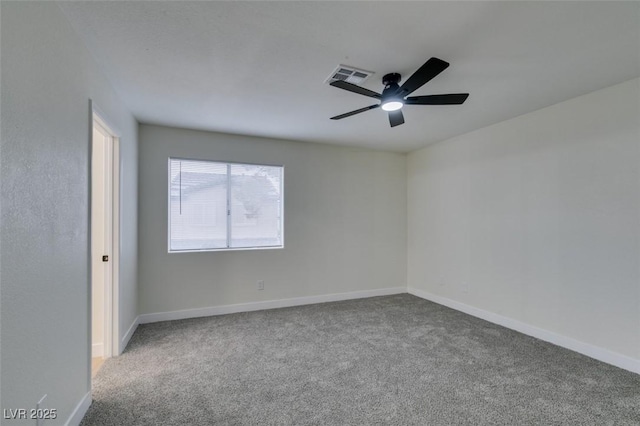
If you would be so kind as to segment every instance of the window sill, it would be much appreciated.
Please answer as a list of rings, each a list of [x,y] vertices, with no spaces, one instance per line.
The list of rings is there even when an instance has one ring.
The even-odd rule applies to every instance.
[[[177,250],[168,250],[168,254],[185,253],[195,253],[218,252],[248,251],[265,250],[271,250],[284,249],[284,245],[279,246],[252,247],[225,248],[213,249],[199,249]]]

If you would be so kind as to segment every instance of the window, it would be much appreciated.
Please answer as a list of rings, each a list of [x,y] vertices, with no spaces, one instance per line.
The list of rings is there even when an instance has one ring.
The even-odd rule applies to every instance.
[[[277,166],[231,163],[169,158],[169,252],[264,248],[283,248],[283,166]]]

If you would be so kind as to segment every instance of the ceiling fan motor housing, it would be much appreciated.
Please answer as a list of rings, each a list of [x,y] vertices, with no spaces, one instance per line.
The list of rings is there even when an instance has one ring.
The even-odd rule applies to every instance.
[[[381,99],[383,104],[387,101],[394,100],[398,97],[396,95],[399,89],[399,84],[398,84],[401,79],[401,75],[397,73],[391,73],[383,76],[382,80],[385,87],[382,93]]]
[[[390,73],[385,75],[384,75],[382,79],[383,85],[386,87],[390,85],[395,83],[397,85],[401,80],[401,75],[398,73]]]

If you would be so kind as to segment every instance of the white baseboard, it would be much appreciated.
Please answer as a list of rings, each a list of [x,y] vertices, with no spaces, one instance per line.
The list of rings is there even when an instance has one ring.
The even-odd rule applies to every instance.
[[[540,328],[521,322],[517,320],[475,307],[421,290],[409,287],[406,291],[410,294],[448,307],[482,319],[505,327],[539,339],[565,348],[582,354],[595,359],[615,366],[635,373],[640,374],[640,360],[589,344]]]
[[[79,425],[90,406],[92,402],[91,392],[89,392],[83,396],[83,397],[77,405],[74,410],[65,424],[65,426],[75,426]]]
[[[103,343],[93,343],[92,346],[92,358],[95,357],[102,357],[104,354],[104,347]]]
[[[236,304],[184,310],[156,313],[142,314],[138,317],[140,324],[171,320],[211,316],[235,313],[296,306],[321,303],[347,300],[389,295],[405,293],[407,292],[406,286],[380,289],[349,292],[294,298]]]
[[[115,355],[119,356],[124,350],[129,342],[135,331],[140,323],[140,316],[137,316],[123,337],[122,336],[121,343],[119,349],[119,353]]]

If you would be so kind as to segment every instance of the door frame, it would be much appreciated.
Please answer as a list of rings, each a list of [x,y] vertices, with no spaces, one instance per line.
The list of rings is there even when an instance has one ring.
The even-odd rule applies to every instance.
[[[119,280],[120,236],[120,139],[118,130],[96,104],[90,100],[90,122],[89,189],[90,196],[89,201],[89,268],[89,350],[91,358],[92,336],[91,325],[93,320],[92,303],[93,295],[92,260],[94,255],[92,247],[92,218],[91,207],[93,196],[91,183],[93,174],[92,164],[93,152],[93,130],[95,125],[99,126],[101,130],[109,135],[105,151],[107,155],[106,164],[106,172],[107,192],[105,199],[110,206],[105,209],[105,219],[109,225],[105,237],[107,241],[110,268],[106,268],[104,284],[104,329],[103,358],[120,355],[119,326]]]

